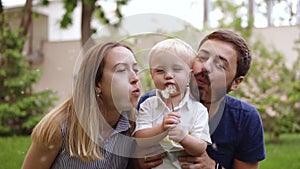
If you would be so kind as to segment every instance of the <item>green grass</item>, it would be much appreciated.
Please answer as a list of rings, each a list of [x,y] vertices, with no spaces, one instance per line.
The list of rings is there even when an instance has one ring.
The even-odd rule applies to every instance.
[[[300,134],[285,134],[280,137],[280,144],[270,144],[268,139],[268,135],[266,135],[266,144],[267,158],[260,163],[260,169],[300,169]],[[20,169],[24,158],[28,149],[30,145],[31,141],[30,136],[26,137],[0,137],[0,169]]]
[[[23,160],[29,147],[31,143],[31,139],[28,135],[28,137],[0,137],[0,169],[20,169],[22,165]]]
[[[266,135],[266,148],[267,156],[265,160],[260,163],[260,169],[300,169],[300,134],[284,134],[280,136],[280,143],[276,144],[270,144],[268,137],[268,135]]]

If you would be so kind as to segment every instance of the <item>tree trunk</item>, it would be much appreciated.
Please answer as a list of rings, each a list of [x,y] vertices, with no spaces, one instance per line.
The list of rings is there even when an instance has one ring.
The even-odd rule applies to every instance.
[[[87,2],[83,0],[82,3],[82,10],[81,27],[81,41],[82,47],[90,37],[92,35],[91,24],[92,15],[95,8],[95,3],[92,4]]]
[[[210,4],[209,0],[204,0],[204,8],[203,23],[204,28],[205,26],[209,26],[209,9],[210,11],[209,6],[209,2]]]
[[[0,14],[4,13],[3,12],[3,9],[2,0],[0,0]]]
[[[24,15],[22,17],[21,21],[20,28],[22,28],[21,36],[22,34],[22,36],[26,36],[27,35],[31,25],[32,19],[32,0],[26,0],[25,8],[24,11]]]

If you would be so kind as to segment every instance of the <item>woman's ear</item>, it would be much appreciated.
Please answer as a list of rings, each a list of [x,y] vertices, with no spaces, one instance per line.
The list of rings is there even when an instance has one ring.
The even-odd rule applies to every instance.
[[[102,92],[100,83],[99,82],[95,88],[96,95],[99,96]]]
[[[231,91],[235,90],[242,81],[243,81],[244,77],[245,76],[238,76],[240,77],[235,78],[232,84],[231,85],[230,91]]]

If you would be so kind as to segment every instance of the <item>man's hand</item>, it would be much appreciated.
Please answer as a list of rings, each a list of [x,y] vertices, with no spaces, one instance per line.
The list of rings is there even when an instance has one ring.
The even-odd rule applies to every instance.
[[[162,158],[166,157],[166,154],[164,153],[160,153],[162,154],[159,154],[151,156],[146,156],[143,158],[139,158],[137,159],[138,164],[138,168],[140,169],[144,169],[153,168],[157,166],[162,164],[163,162]]]
[[[174,127],[169,130],[169,139],[179,143],[180,142],[187,136],[188,132],[186,129],[179,124],[178,125]]]
[[[161,147],[162,146],[156,145],[158,146],[149,147],[145,148],[137,147],[136,152],[137,154],[137,158],[133,159],[135,164],[135,168],[138,169],[144,169],[153,168],[163,163],[163,161],[162,159],[166,157],[166,152],[165,154]]]
[[[197,157],[188,155],[187,153],[183,151],[182,153],[183,154],[178,157],[179,161],[183,163],[184,164],[181,164],[182,169],[214,169],[216,164],[214,160],[210,158],[206,152],[205,152],[200,156]]]

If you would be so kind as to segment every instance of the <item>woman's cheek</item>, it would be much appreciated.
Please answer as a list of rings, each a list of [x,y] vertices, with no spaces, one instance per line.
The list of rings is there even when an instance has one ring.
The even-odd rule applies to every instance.
[[[121,79],[115,76],[114,76],[112,80],[111,87],[112,97],[115,105],[117,109],[118,109],[122,111],[129,110],[133,108],[130,98],[129,91],[129,83],[126,77]]]

